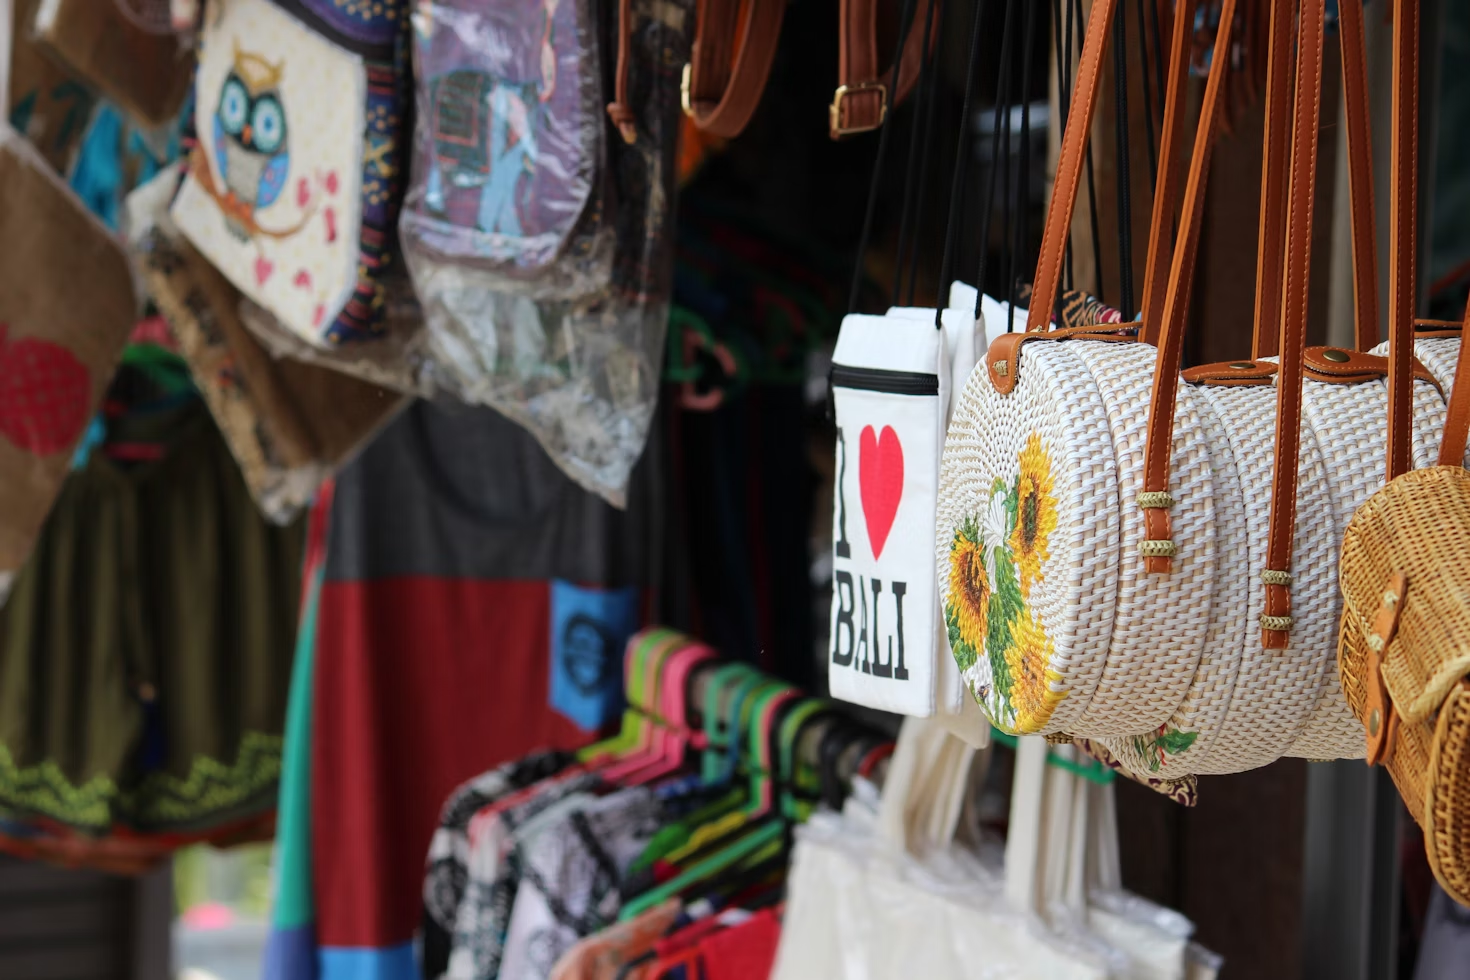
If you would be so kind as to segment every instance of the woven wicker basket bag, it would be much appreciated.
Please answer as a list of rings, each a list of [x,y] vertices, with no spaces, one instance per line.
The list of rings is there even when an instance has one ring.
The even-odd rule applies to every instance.
[[[1300,370],[1288,371],[1284,391],[1272,384],[1279,370],[1269,355],[1279,344],[1299,353],[1304,336],[1307,263],[1311,228],[1310,194],[1315,180],[1310,140],[1294,139],[1294,132],[1314,134],[1322,59],[1307,59],[1291,69],[1294,11],[1286,3],[1272,8],[1266,105],[1267,115],[1263,206],[1256,299],[1256,360],[1204,366],[1184,372],[1190,391],[1207,403],[1218,433],[1210,442],[1217,475],[1217,553],[1221,557],[1210,639],[1190,691],[1172,718],[1157,730],[1129,738],[1103,740],[1124,765],[1141,774],[1164,778],[1194,773],[1228,773],[1264,765],[1289,752],[1321,702],[1336,622],[1331,564],[1336,538],[1322,535],[1319,525],[1329,505],[1326,457],[1310,427],[1277,427],[1277,416],[1295,421],[1298,412],[1284,395],[1298,391]],[[1255,581],[1262,568],[1282,568],[1282,555],[1289,559],[1292,610],[1267,610],[1269,593]],[[1300,49],[1321,52],[1320,16],[1302,18]],[[1294,479],[1277,486],[1276,459],[1295,458]],[[1267,622],[1290,629],[1257,630]]]
[[[1178,517],[1191,536],[1176,556],[1177,575],[1146,577],[1141,546],[1148,533],[1134,499],[1141,488],[1155,352],[1113,326],[1049,331],[1061,263],[1115,0],[1098,0],[1090,15],[1038,269],[1027,331],[999,338],[960,396],[946,440],[936,532],[940,590],[953,649],[971,690],[999,729],[1022,733],[1131,734],[1155,728],[1172,714],[1193,680],[1205,644],[1214,589],[1214,493],[1210,452],[1193,398],[1183,399],[1177,425],[1169,425],[1175,484],[1188,489]],[[1143,298],[1146,309],[1161,307],[1170,270],[1166,252],[1152,255]],[[1172,78],[1165,112],[1164,156],[1182,128],[1182,86]],[[1168,215],[1176,178],[1156,194],[1155,224]],[[1022,368],[1015,347],[1029,339]]]
[[[1463,465],[1470,420],[1470,362],[1460,349],[1437,467],[1409,471],[1414,439],[1411,429],[1416,223],[1413,176],[1418,165],[1414,116],[1418,101],[1418,12],[1416,0],[1399,0],[1394,9],[1394,109],[1391,256],[1393,289],[1389,339],[1388,484],[1359,509],[1348,526],[1340,561],[1344,604],[1339,646],[1342,689],[1365,731],[1365,754],[1369,764],[1384,764],[1424,834],[1429,864],[1447,893],[1462,904],[1470,900],[1470,680],[1470,483]],[[1461,341],[1470,323],[1469,309]]]

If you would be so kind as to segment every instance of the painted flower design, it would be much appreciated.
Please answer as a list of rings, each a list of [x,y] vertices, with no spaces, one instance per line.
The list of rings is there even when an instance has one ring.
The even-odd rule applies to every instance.
[[[1029,604],[1031,590],[1043,580],[1050,539],[1058,521],[1049,454],[1038,434],[1031,433],[1018,457],[1018,474],[1012,481],[996,478],[982,510],[958,524],[951,539],[945,615],[951,649],[965,681],[996,726],[1010,733],[1028,733],[1042,730],[1066,695],[1063,678],[1052,667],[1055,644]]]
[[[949,579],[950,597],[949,619],[951,627],[959,642],[973,651],[983,647],[988,626],[989,607],[992,592],[978,535],[972,522],[966,522],[956,533],[951,546]]]
[[[1056,529],[1058,520],[1049,456],[1038,434],[1032,432],[1019,456],[1020,470],[1017,485],[1015,522],[1010,537],[1010,546],[1017,569],[1022,596],[1029,596],[1031,586],[1041,578],[1043,564],[1049,557],[1049,536]]]
[[[1045,725],[1066,693],[1059,689],[1063,678],[1049,667],[1055,648],[1041,624],[1036,621],[1029,610],[1025,610],[1019,618],[1010,624],[1011,644],[1006,648],[1005,657],[1011,681],[1010,703],[1015,713],[1015,726],[1019,731],[1036,732]]]

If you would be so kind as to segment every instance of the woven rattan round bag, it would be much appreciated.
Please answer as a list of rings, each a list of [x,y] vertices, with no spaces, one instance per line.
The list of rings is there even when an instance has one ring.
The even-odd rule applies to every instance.
[[[1414,399],[1413,346],[1417,228],[1414,193],[1417,155],[1414,109],[1418,104],[1418,0],[1399,0],[1394,9],[1392,230],[1390,260],[1394,292],[1389,316],[1388,483],[1357,511],[1347,529],[1340,562],[1344,608],[1338,647],[1343,692],[1363,726],[1367,762],[1385,765],[1424,835],[1429,863],[1441,885],[1456,902],[1470,902],[1470,647],[1470,474],[1463,468],[1470,421],[1470,361],[1460,347],[1436,467],[1410,471],[1411,450],[1419,442],[1409,431]],[[1470,329],[1469,309],[1459,343]]]
[[[1025,331],[997,339],[960,394],[943,453],[936,541],[941,599],[952,648],[973,694],[996,726],[1012,733],[1063,732],[1091,737],[1149,732],[1168,720],[1188,691],[1204,649],[1214,587],[1214,493],[1210,455],[1192,393],[1184,395],[1171,419],[1149,428],[1157,351],[1115,324],[1077,330],[1049,330],[1065,246],[1114,0],[1101,0],[1091,12],[1035,282],[1037,288]],[[1171,576],[1146,576],[1148,530],[1138,506],[1150,432],[1164,432],[1170,482],[1179,490],[1176,517],[1182,533]],[[1185,272],[1156,263],[1150,268],[1144,306]],[[1171,81],[1169,103],[1178,106],[1184,85]],[[1170,210],[1167,190],[1154,201],[1159,215]],[[1166,144],[1176,114],[1166,110]],[[1197,233],[1197,220],[1181,233],[1181,241]],[[1183,28],[1175,32],[1176,46],[1189,38]]]

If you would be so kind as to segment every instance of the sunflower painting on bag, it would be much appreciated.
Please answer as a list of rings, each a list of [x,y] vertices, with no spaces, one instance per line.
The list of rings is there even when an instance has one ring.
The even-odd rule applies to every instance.
[[[1033,733],[1043,728],[1066,693],[1061,687],[1061,676],[1050,667],[1055,645],[1028,603],[1033,589],[1044,579],[1044,565],[1050,556],[1049,541],[1058,521],[1049,454],[1038,434],[1032,433],[1018,456],[1019,470],[1014,480],[995,479],[984,515],[964,518],[951,539],[945,616],[951,648],[968,686],[999,729],[1012,733]]]

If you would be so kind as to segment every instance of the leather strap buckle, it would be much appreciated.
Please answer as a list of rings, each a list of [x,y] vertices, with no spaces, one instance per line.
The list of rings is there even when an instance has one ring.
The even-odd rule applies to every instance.
[[[870,81],[846,85],[840,85],[835,91],[829,110],[830,131],[833,138],[839,138],[845,136],[873,130],[882,126],[885,121],[888,108],[888,88],[882,81]],[[880,106],[877,123],[870,125],[842,127],[840,123],[843,102],[848,96],[869,91],[879,92]]]

